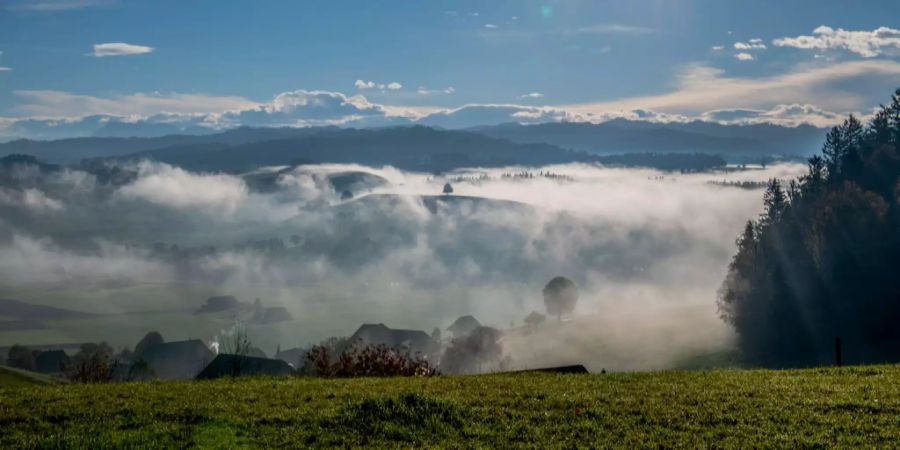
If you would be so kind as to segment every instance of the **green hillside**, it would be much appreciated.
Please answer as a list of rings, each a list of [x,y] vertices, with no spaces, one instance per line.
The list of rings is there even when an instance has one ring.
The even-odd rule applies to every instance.
[[[0,448],[98,448],[121,447],[172,448],[195,446],[212,448],[361,446],[396,447],[499,447],[522,446],[542,448],[579,446],[650,447],[892,447],[900,440],[900,368],[893,366],[865,366],[840,369],[772,370],[730,370],[593,375],[513,374],[456,377],[326,380],[313,378],[224,380],[203,382],[161,382],[132,384],[44,386],[21,389],[0,389]]]
[[[59,384],[61,381],[45,375],[0,365],[0,389],[8,388],[31,387],[29,386],[52,384]],[[0,399],[0,405],[2,405],[2,399]]]

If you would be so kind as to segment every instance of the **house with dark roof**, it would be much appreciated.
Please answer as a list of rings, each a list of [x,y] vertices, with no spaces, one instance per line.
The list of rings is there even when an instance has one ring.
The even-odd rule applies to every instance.
[[[474,330],[481,326],[480,322],[471,315],[467,315],[458,318],[458,319],[446,329],[451,332],[454,338],[458,338],[466,336]]]
[[[308,351],[307,349],[297,347],[292,349],[282,350],[277,350],[274,358],[281,360],[289,364],[296,369],[302,368],[305,364]]]
[[[35,367],[37,372],[49,374],[52,373],[60,373],[66,371],[71,365],[71,358],[62,350],[49,350],[40,352],[35,359]]]
[[[269,376],[284,376],[291,375],[295,372],[286,362],[278,359],[258,358],[258,357],[224,354],[218,354],[196,377],[196,379],[213,379],[227,377],[268,375]]]
[[[381,345],[400,350],[405,350],[413,354],[419,354],[428,359],[434,359],[440,351],[440,344],[424,331],[415,330],[392,329],[380,323],[378,324],[364,324],[351,336],[350,341],[357,344],[366,345]]]
[[[216,356],[201,340],[193,339],[191,340],[162,343],[151,346],[144,351],[140,358],[155,375],[158,379],[193,379]]]

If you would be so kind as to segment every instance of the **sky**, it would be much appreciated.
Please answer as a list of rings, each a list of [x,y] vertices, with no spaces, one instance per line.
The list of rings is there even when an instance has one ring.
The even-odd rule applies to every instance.
[[[470,125],[517,121],[583,120],[597,122],[618,117],[665,121],[698,119],[725,122],[829,125],[851,112],[867,115],[900,84],[900,3],[895,0],[844,1],[588,0],[400,1],[265,1],[0,0],[0,130],[25,135],[23,120],[69,120],[98,115],[216,127],[228,125],[380,125],[411,122]]]

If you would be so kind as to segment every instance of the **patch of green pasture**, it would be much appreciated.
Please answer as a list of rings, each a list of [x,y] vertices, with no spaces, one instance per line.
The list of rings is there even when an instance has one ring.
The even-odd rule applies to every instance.
[[[109,448],[127,446],[154,448],[206,447],[233,448],[244,446],[298,448],[344,446],[395,447],[567,447],[571,446],[650,447],[890,447],[900,440],[900,368],[893,366],[870,366],[838,369],[677,371],[598,375],[511,374],[453,377],[329,380],[310,378],[258,378],[193,382],[158,382],[100,385],[47,386],[0,391],[0,447],[27,448],[70,447]]]

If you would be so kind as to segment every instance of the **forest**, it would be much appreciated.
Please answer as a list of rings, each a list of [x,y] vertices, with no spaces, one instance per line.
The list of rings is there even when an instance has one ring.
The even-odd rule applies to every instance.
[[[828,132],[821,154],[809,158],[807,174],[786,184],[774,179],[768,183],[764,196],[765,211],[755,220],[749,221],[737,241],[737,250],[719,294],[718,304],[721,317],[735,328],[741,357],[749,364],[776,367],[812,366],[832,363],[840,351],[846,364],[900,361],[900,279],[897,275],[900,259],[900,96],[897,89],[887,106],[882,105],[865,124],[852,115]]]

